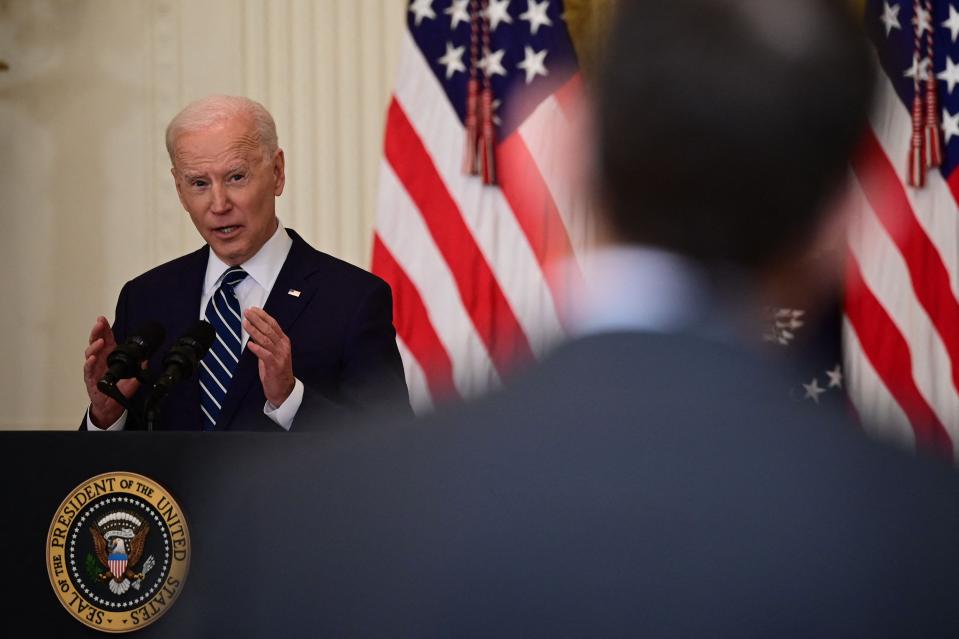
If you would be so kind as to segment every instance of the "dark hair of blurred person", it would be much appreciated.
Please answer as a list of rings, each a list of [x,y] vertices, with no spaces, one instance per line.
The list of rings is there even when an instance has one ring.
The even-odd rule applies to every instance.
[[[618,240],[659,246],[705,262],[720,261],[749,269],[759,269],[802,246],[846,176],[847,161],[864,127],[873,79],[871,54],[847,3],[837,0],[690,0],[651,2],[620,1],[598,90],[599,172],[608,219]]]

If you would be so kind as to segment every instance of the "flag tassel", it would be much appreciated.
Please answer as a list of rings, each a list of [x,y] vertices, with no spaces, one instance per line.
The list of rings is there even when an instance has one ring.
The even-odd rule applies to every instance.
[[[909,171],[909,184],[916,188],[924,186],[925,180],[925,170],[926,166],[923,151],[924,141],[922,132],[923,128],[922,123],[922,99],[917,91],[914,97],[912,111],[913,131],[910,146]]]
[[[940,128],[938,118],[938,110],[935,81],[931,76],[926,81],[926,97],[925,124],[924,128],[925,136],[924,143],[926,151],[926,168],[939,167],[942,163],[942,153],[940,139]]]
[[[942,158],[941,146],[939,136],[939,128],[938,123],[926,123],[925,134],[925,138],[923,143],[926,149],[926,158],[925,167],[930,168],[941,166]]]
[[[491,185],[496,183],[495,166],[495,130],[493,124],[492,90],[487,86],[482,93],[482,100],[481,105],[483,117],[482,122],[482,130],[480,139],[481,147],[481,162],[482,176],[484,184]]]
[[[463,165],[463,172],[468,175],[474,175],[478,174],[477,158],[477,144],[479,135],[477,111],[478,93],[478,80],[472,78],[468,81],[467,96],[466,137]]]

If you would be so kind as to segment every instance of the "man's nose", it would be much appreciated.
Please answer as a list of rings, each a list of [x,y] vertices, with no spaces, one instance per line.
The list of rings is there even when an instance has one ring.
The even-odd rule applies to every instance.
[[[211,212],[216,213],[224,213],[230,210],[231,204],[226,187],[221,183],[214,182],[211,186],[212,197],[211,208]]]

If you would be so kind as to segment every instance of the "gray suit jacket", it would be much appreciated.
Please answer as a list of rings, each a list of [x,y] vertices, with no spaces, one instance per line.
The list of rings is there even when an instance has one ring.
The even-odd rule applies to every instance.
[[[283,582],[299,586],[257,590],[258,605],[270,615],[245,629],[277,627],[329,636],[449,636],[826,637],[959,636],[959,492],[952,467],[922,462],[870,440],[839,416],[814,412],[788,399],[789,380],[774,366],[743,350],[691,336],[624,333],[594,336],[571,343],[507,389],[461,410],[441,413],[404,428],[391,425],[326,437],[281,460],[263,457],[263,505],[249,538],[268,539],[282,526],[284,548],[297,548],[296,560],[279,567],[269,544],[247,550],[244,566],[266,578],[282,570]]]

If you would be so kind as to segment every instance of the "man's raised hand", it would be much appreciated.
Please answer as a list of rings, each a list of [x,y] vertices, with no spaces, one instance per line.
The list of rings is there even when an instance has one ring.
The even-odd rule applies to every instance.
[[[117,345],[111,328],[105,317],[99,316],[90,332],[88,348],[84,351],[84,380],[90,402],[90,418],[95,426],[105,429],[117,421],[124,412],[124,408],[113,399],[102,393],[97,387],[97,383],[108,372],[107,359]],[[139,382],[135,379],[126,379],[117,383],[117,388],[128,398],[132,397],[139,388]]]

